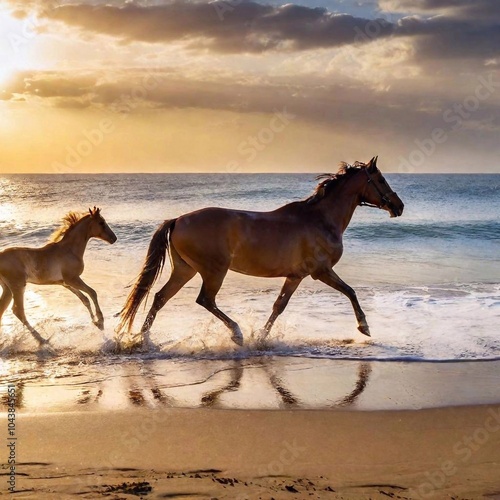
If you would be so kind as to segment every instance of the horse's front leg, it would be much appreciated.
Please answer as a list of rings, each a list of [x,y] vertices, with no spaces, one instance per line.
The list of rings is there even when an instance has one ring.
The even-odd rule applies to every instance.
[[[95,324],[97,323],[97,320],[94,315],[93,310],[92,310],[90,301],[87,296],[75,288],[66,284],[63,285],[63,286],[77,296],[88,310],[91,317],[92,322]]]
[[[354,310],[358,324],[358,330],[365,335],[370,337],[370,331],[366,321],[366,317],[358,301],[355,291],[340,278],[331,268],[320,273],[316,273],[311,276],[315,279],[318,279],[324,283],[346,295],[350,300]]]
[[[94,289],[89,286],[78,276],[74,277],[64,277],[64,285],[75,289],[85,293],[89,295],[94,304],[96,312],[96,321],[93,322],[99,329],[104,330],[104,319],[103,314],[98,303],[97,294]]]
[[[274,323],[278,317],[285,309],[291,297],[301,282],[303,278],[293,277],[287,277],[285,282],[278,297],[275,302],[273,306],[273,310],[271,315],[267,321],[263,329],[264,339],[268,335]]]

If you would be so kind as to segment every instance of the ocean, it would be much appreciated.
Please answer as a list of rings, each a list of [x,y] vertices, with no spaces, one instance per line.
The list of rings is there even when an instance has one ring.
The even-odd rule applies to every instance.
[[[364,207],[358,208],[344,236],[344,255],[335,269],[340,276],[356,290],[372,332],[371,340],[359,334],[348,299],[311,278],[305,280],[276,324],[265,351],[257,350],[255,334],[267,319],[283,280],[248,277],[230,272],[218,296],[218,306],[241,325],[247,344],[242,349],[233,345],[224,326],[194,302],[201,282],[196,276],[159,314],[151,334],[155,356],[227,359],[266,354],[339,359],[410,360],[440,361],[500,359],[499,329],[500,309],[500,175],[415,175],[389,174],[386,179],[406,204],[403,216],[392,220],[385,211]],[[97,240],[91,241],[85,257],[86,267],[83,277],[98,293],[106,324],[104,333],[93,327],[82,304],[62,287],[29,285],[26,295],[26,312],[29,319],[60,353],[88,353],[105,357],[128,289],[140,270],[151,236],[160,222],[196,209],[213,206],[266,211],[308,196],[316,186],[315,174],[121,174],[111,175],[0,175],[0,248],[43,245],[68,210],[84,211],[96,204],[119,239],[113,246]],[[35,343],[9,310],[4,314],[0,351],[5,360],[37,350]],[[140,315],[135,326],[139,329],[144,315]],[[165,270],[161,283],[168,278]]]

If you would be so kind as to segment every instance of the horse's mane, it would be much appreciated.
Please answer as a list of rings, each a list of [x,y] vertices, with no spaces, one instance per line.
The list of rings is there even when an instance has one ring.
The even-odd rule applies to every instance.
[[[335,173],[327,173],[317,176],[316,179],[321,181],[316,188],[313,194],[304,201],[308,204],[315,204],[330,194],[333,189],[343,181],[349,178],[361,169],[366,168],[369,164],[357,161],[353,164],[349,164],[345,162],[341,162],[339,165],[339,170]]]
[[[77,223],[85,217],[89,213],[80,213],[71,211],[64,216],[62,220],[62,225],[56,230],[52,234],[49,239],[50,242],[57,242],[61,240],[71,229],[75,227]]]

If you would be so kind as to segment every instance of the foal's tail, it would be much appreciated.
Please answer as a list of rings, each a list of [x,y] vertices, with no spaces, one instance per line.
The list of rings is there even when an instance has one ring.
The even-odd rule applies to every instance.
[[[164,222],[157,230],[151,240],[143,268],[133,288],[128,297],[124,307],[120,315],[120,322],[116,331],[121,332],[125,330],[130,331],[139,308],[141,304],[148,295],[153,285],[160,275],[163,269],[166,258],[166,254],[169,249],[170,237],[175,225],[176,219],[172,219]]]

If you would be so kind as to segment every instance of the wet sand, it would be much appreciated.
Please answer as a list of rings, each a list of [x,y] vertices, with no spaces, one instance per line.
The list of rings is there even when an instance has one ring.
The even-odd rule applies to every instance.
[[[415,499],[419,498],[456,499],[500,498],[500,427],[499,362],[467,363],[382,363],[282,358],[265,358],[243,360],[186,362],[166,360],[123,359],[117,366],[76,366],[68,372],[22,380],[22,372],[17,373],[16,444],[17,477],[15,498],[250,498]],[[0,493],[7,492],[8,473],[3,465]],[[3,412],[0,425],[7,438],[7,415]],[[1,399],[5,413],[5,393]]]
[[[0,407],[6,395],[6,381],[15,381],[18,400],[18,411],[25,413],[52,413],[82,411],[105,412],[144,408],[152,409],[177,408],[263,409],[403,410],[500,403],[500,361],[455,362],[437,363],[316,359],[296,357],[257,356],[241,359],[197,359],[132,356],[71,357],[67,359],[58,357],[41,361],[34,359],[2,362],[4,372],[10,375],[0,377]]]

